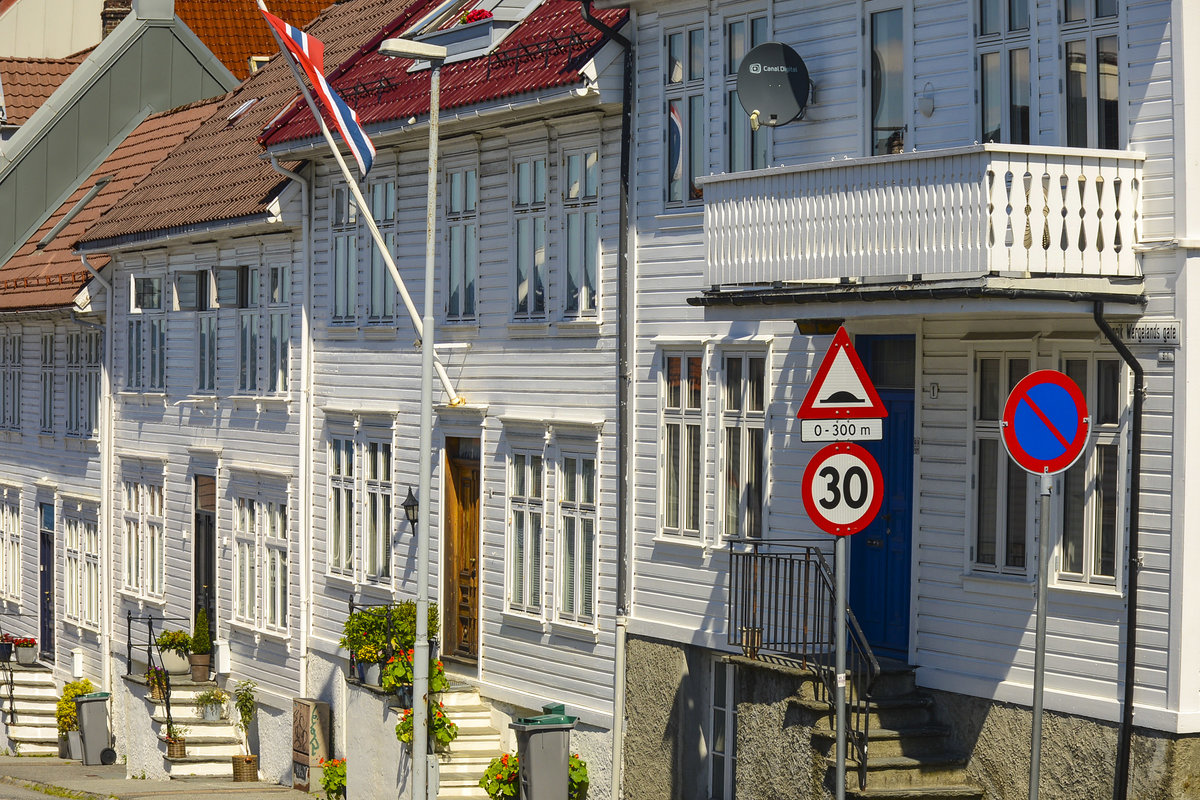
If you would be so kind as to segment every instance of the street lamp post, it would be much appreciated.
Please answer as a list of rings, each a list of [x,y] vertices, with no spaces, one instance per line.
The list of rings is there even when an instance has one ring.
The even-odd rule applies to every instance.
[[[436,207],[440,84],[440,70],[447,53],[444,47],[402,39],[387,39],[380,45],[379,52],[386,56],[428,60],[431,68],[426,219],[425,279],[421,349],[421,386],[419,456],[419,483],[417,579],[416,624],[413,667],[413,752],[412,797],[416,800],[428,800],[428,719],[429,651],[428,613],[429,601],[429,551],[432,534],[430,520],[431,502],[432,444],[434,345],[433,298],[436,278],[435,270],[434,228]]]

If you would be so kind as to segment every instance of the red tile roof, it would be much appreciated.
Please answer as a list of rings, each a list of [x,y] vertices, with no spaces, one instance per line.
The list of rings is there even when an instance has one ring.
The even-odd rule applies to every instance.
[[[579,0],[546,0],[510,33],[491,55],[450,64],[441,69],[441,109],[451,109],[583,82],[579,71],[604,43],[601,33],[582,19]],[[382,39],[401,34],[417,14],[408,13],[371,40],[354,58],[329,74],[331,84],[357,112],[364,126],[408,118],[429,112],[428,71],[408,73],[413,60],[383,57],[376,51]],[[267,146],[318,135],[318,126],[301,102],[261,137]],[[619,28],[628,17],[627,9],[616,8],[596,12],[597,17],[613,28]],[[326,64],[339,63],[326,58]]]
[[[36,111],[90,53],[89,49],[65,58],[22,58],[8,57],[0,58],[0,86],[3,90],[5,110],[7,114],[7,125],[22,125]]]
[[[79,258],[71,249],[72,242],[92,225],[103,212],[115,204],[213,111],[217,101],[209,100],[148,117],[122,143],[74,192],[0,270],[0,310],[25,310],[63,306],[73,301],[77,293],[90,278]],[[100,190],[42,250],[35,246],[103,178],[110,179]],[[107,257],[97,256],[90,261],[98,269],[107,263]]]
[[[240,81],[250,75],[249,60],[251,56],[270,56],[276,53],[277,47],[253,0],[175,0],[175,13],[208,47],[213,53]],[[267,4],[270,12],[295,26],[306,27],[332,0],[271,0]]]

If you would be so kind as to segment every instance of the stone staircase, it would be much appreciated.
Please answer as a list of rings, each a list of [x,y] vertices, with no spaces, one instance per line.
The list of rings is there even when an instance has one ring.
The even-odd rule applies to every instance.
[[[486,800],[487,796],[479,785],[479,781],[491,761],[502,753],[500,733],[492,726],[490,709],[483,701],[474,687],[455,684],[449,691],[442,693],[441,700],[449,717],[459,728],[459,735],[450,745],[448,753],[439,754],[439,781],[438,800]]]
[[[885,663],[871,693],[866,770],[867,774],[866,788],[859,788],[858,762],[852,749],[847,747],[846,784],[847,797],[863,800],[983,800],[983,791],[969,782],[966,775],[966,758],[951,747],[948,729],[934,721],[934,698],[916,688],[913,667],[896,663]],[[819,715],[813,734],[813,744],[827,756],[830,786],[835,779],[835,746],[834,711],[830,703],[815,699],[809,690],[792,702]]]
[[[20,665],[14,661],[9,664],[12,670],[13,692],[11,706],[6,670],[0,668],[0,706],[3,710],[2,716],[9,739],[19,755],[58,755],[58,737],[55,713],[59,692],[50,669],[39,664],[30,666]]]
[[[165,701],[146,699],[156,706],[151,718],[164,753],[164,768],[171,779],[192,778],[232,777],[232,766],[230,756],[242,753],[241,740],[230,716],[217,721],[204,721],[195,701],[199,694],[218,685],[213,681],[193,682],[186,676],[171,676],[171,720],[177,725],[185,726],[186,758],[172,758],[165,755],[167,746],[165,740],[167,724]]]

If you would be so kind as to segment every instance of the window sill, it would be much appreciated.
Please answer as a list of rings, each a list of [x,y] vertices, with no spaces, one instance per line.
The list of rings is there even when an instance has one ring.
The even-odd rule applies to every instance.
[[[1049,584],[1049,589],[1057,593],[1072,594],[1084,597],[1105,598],[1117,601],[1123,600],[1124,594],[1116,585],[1098,584],[1091,584],[1081,581],[1071,581],[1057,578]]]
[[[358,326],[352,323],[332,323],[327,323],[325,330],[326,335],[329,339],[340,340],[348,340],[357,339],[359,335],[359,330]]]
[[[68,434],[64,438],[64,446],[67,450],[90,451],[94,451],[98,449],[99,445],[99,438],[88,436],[77,436]]]
[[[509,335],[513,338],[539,336],[546,336],[550,331],[550,324],[544,320],[516,320],[509,322],[508,327]]]
[[[599,334],[601,323],[598,317],[560,320],[555,326],[556,333],[567,336],[595,336]]]
[[[502,613],[502,626],[508,626],[540,633],[546,633],[548,628],[547,624],[542,618],[529,616],[516,612],[506,611]]]
[[[343,585],[349,588],[355,588],[360,585],[353,575],[344,575],[339,573],[335,573],[327,571],[325,574],[326,581]]]
[[[83,622],[68,619],[64,621],[64,625],[72,629],[77,636],[90,635],[100,637],[100,630],[98,626],[94,626]]]
[[[198,406],[206,406],[216,409],[218,401],[216,394],[197,394],[193,393],[184,398],[172,404],[177,407],[185,405]]]
[[[254,405],[258,414],[267,410],[278,408],[285,408],[291,399],[290,394],[284,394],[259,395],[249,394],[237,394],[229,395],[228,398],[237,408]]]
[[[165,408],[167,400],[165,392],[158,391],[154,392],[140,392],[132,390],[124,390],[117,393],[117,396],[121,399],[123,403],[136,404],[147,406],[158,404]]]
[[[688,549],[706,552],[710,550],[711,546],[700,539],[698,536],[694,537],[673,536],[668,534],[659,533],[654,537],[653,542],[655,546],[662,545],[678,546],[683,548]]]
[[[594,628],[585,625],[563,620],[565,621],[553,621],[548,624],[549,632],[555,637],[596,644],[599,640],[599,632]]]
[[[139,594],[128,589],[115,589],[115,593],[127,601],[137,603],[139,609],[143,608],[148,605],[160,608],[165,608],[166,604],[166,599]]]
[[[704,210],[703,203],[693,206],[674,206],[664,207],[662,211],[655,216],[656,221],[660,223],[667,222],[676,222],[689,225],[696,225],[702,223]],[[672,226],[661,226],[666,229]]]
[[[256,646],[263,638],[273,641],[290,646],[292,638],[290,632],[259,627],[254,624],[242,620],[230,619],[228,623],[231,630],[247,635],[253,635]]]
[[[361,329],[363,338],[374,340],[390,340],[396,338],[399,332],[399,328],[393,323],[373,323],[365,326]]]
[[[1032,597],[1036,582],[1029,576],[993,574],[967,573],[963,577],[962,586],[965,591],[996,596],[1013,597]]]

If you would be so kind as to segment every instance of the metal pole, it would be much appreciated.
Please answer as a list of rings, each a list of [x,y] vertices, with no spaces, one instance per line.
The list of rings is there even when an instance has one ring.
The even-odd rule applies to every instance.
[[[433,60],[431,69],[426,224],[426,249],[423,332],[421,347],[421,393],[419,453],[419,496],[416,625],[414,653],[413,751],[414,755],[413,796],[414,800],[428,800],[428,728],[429,641],[428,620],[430,571],[429,567],[430,543],[434,533],[431,523],[431,505],[434,344],[433,294],[436,283],[434,229],[436,204],[441,60]]]
[[[1032,729],[1029,800],[1037,800],[1039,792],[1040,761],[1045,664],[1048,572],[1050,552],[1049,542],[1051,529],[1050,520],[1050,498],[1053,476],[1048,473],[1040,475],[1040,490],[1039,551],[1036,608],[1036,622]]]
[[[836,721],[836,743],[835,794],[836,800],[845,800],[845,784],[847,743],[846,736],[847,713],[846,694],[846,649],[847,627],[846,617],[847,599],[847,545],[845,536],[838,536],[835,545],[835,670],[836,674],[835,695]]]

